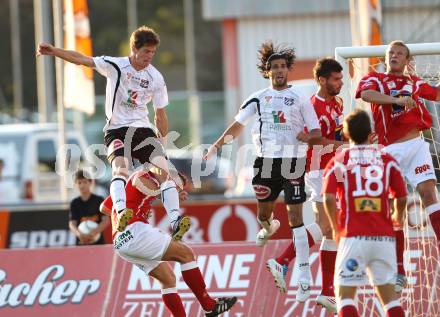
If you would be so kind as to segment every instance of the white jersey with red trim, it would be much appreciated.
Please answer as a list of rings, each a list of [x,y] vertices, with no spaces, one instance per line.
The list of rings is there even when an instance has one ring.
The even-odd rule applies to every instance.
[[[104,128],[104,131],[123,127],[139,127],[154,128],[148,117],[148,109],[147,105],[152,101],[155,108],[163,108],[168,105],[168,98],[167,89],[162,74],[151,64],[139,71],[135,70],[132,66],[128,57],[117,57],[102,56],[93,58],[96,70],[107,79],[105,109],[107,123]]]
[[[269,87],[259,91],[253,94],[242,104],[238,113],[235,117],[236,122],[246,125],[256,114],[257,116],[252,129],[252,139],[257,151],[257,156],[271,158],[294,157],[302,157],[306,156],[307,146],[303,143],[297,140],[296,136],[306,127],[309,131],[315,129],[320,129],[319,121],[311,103],[309,98],[304,95],[298,88],[290,86],[283,90],[279,91]]]

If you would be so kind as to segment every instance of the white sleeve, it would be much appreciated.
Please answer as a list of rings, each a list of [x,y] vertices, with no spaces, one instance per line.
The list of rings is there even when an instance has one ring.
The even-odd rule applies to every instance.
[[[303,117],[305,125],[308,131],[310,131],[314,129],[319,129],[320,131],[320,126],[318,118],[313,106],[309,98],[304,98],[303,96],[301,103],[301,113]]]
[[[107,62],[105,61],[106,57],[107,56],[101,56],[97,57],[93,57],[93,60],[95,65],[95,69],[102,75],[106,77],[110,76],[109,75],[109,67],[111,67],[111,65]]]
[[[158,76],[158,77],[156,86],[154,90],[153,101],[153,106],[156,108],[163,108],[167,106],[169,102],[168,97],[167,88],[162,75]]]
[[[247,100],[243,103],[234,119],[238,122],[243,125],[247,125],[252,117],[254,116],[257,111],[257,104],[258,100],[254,98]]]

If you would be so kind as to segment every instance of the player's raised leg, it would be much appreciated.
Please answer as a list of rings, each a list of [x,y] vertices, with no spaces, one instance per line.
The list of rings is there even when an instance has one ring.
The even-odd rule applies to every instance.
[[[261,247],[265,245],[270,237],[278,230],[280,226],[280,222],[276,219],[273,218],[273,212],[275,201],[271,201],[265,202],[257,201],[257,220],[262,228],[257,234],[256,239],[256,245]]]
[[[133,215],[133,211],[126,207],[126,196],[125,187],[128,176],[128,159],[124,157],[124,145],[120,139],[114,139],[108,148],[109,152],[108,158],[111,163],[113,177],[110,186],[110,194],[114,203],[114,207],[117,212],[117,230],[123,232]]]

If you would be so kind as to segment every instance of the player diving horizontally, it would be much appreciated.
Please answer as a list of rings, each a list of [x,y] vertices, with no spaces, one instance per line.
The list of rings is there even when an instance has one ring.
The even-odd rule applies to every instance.
[[[174,317],[185,317],[186,313],[176,288],[176,278],[168,263],[162,261],[175,261],[180,263],[182,277],[196,297],[208,317],[216,316],[229,310],[237,302],[237,297],[225,297],[214,299],[208,294],[204,280],[197,263],[192,249],[184,243],[175,241],[168,235],[149,224],[148,219],[150,211],[150,203],[160,196],[160,183],[153,172],[144,170],[133,173],[128,180],[126,187],[127,206],[133,210],[134,214],[123,233],[117,230],[117,213],[113,207],[111,196],[107,197],[101,205],[100,211],[111,216],[114,248],[116,253],[123,259],[137,266],[147,274],[158,280],[162,286],[161,292],[165,306],[170,310]],[[185,198],[187,193],[180,191],[180,197]]]

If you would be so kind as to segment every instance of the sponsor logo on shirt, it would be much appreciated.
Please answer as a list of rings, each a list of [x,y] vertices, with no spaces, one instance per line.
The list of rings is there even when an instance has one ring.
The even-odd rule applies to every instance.
[[[294,103],[294,99],[292,98],[284,97],[284,104],[287,106],[292,106]]]
[[[415,170],[415,175],[420,174],[429,170],[430,170],[430,165],[428,164],[424,164],[424,165],[416,167]]]
[[[358,197],[360,198],[355,198],[354,202],[355,204],[355,211],[358,212],[380,212],[381,210],[381,199],[379,198],[365,197]]]
[[[272,114],[274,122],[273,125],[271,122],[269,125],[269,129],[275,131],[285,131],[292,130],[291,126],[287,125],[286,122],[285,115],[283,111],[272,111]]]
[[[137,107],[137,103],[136,101],[138,97],[138,92],[131,89],[128,89],[128,97],[124,105],[130,108],[135,108]]]
[[[273,96],[265,96],[266,103],[269,103],[271,101],[272,97]]]
[[[140,83],[140,87],[144,88],[148,88],[149,86],[149,81],[145,79],[141,79]]]
[[[285,116],[283,111],[272,111],[272,115],[274,120],[274,123],[278,124],[282,124],[286,123],[286,121]]]

